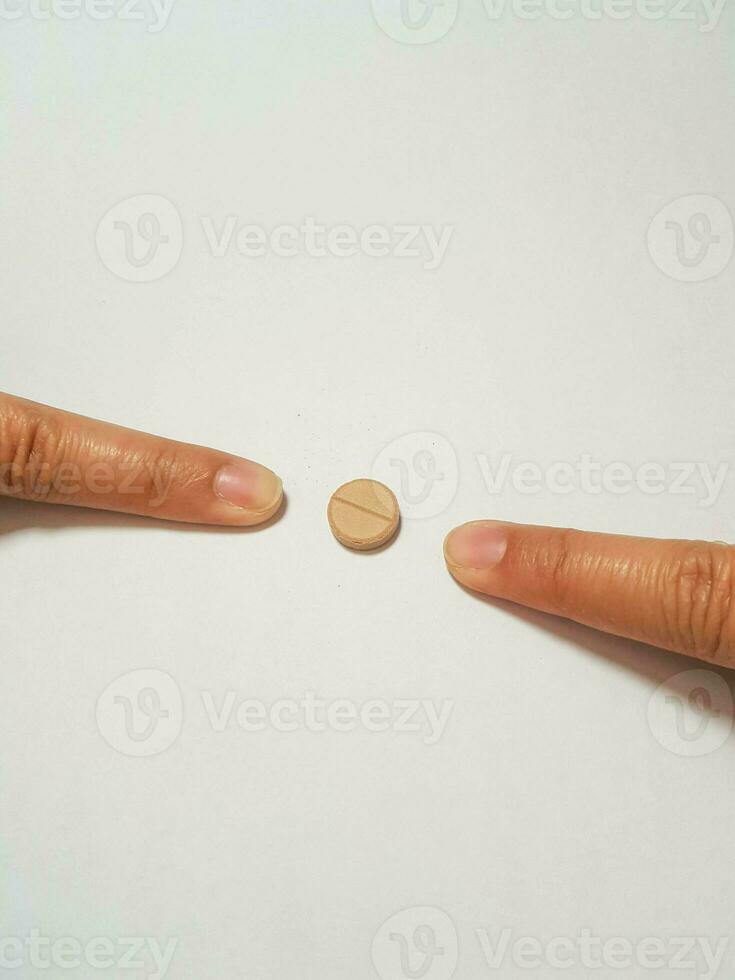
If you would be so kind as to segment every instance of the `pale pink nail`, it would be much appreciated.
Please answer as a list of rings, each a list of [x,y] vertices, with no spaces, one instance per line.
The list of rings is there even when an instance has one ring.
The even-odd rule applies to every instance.
[[[483,569],[495,566],[502,560],[506,552],[508,541],[507,533],[503,525],[492,522],[465,524],[451,531],[445,541],[444,548],[446,559],[450,564],[465,568]]]
[[[253,512],[261,512],[273,508],[279,501],[282,495],[282,481],[270,470],[252,461],[243,459],[225,464],[218,471],[214,480],[214,491],[221,499],[234,506]]]

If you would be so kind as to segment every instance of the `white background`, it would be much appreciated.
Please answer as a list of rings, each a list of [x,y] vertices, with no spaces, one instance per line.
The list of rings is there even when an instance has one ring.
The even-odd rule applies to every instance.
[[[708,33],[692,20],[554,18],[489,17],[479,0],[462,0],[452,30],[429,44],[402,44],[379,27],[368,2],[178,1],[164,29],[154,34],[145,20],[0,20],[2,55],[1,389],[64,408],[259,459],[283,476],[289,503],[282,520],[260,532],[230,532],[6,501],[0,505],[2,652],[0,786],[1,935],[178,939],[170,978],[370,978],[404,979],[394,939],[370,953],[380,923],[402,909],[424,905],[447,912],[457,929],[459,979],[557,975],[551,967],[488,969],[475,930],[535,937],[660,937],[731,937],[735,736],[730,712],[701,717],[680,697],[686,725],[722,728],[712,744],[678,739],[673,701],[649,722],[649,703],[658,685],[696,663],[463,592],[444,571],[441,539],[457,522],[485,517],[659,536],[733,538],[733,473],[712,507],[693,494],[612,493],[488,491],[477,459],[573,463],[586,453],[600,461],[718,464],[731,458],[734,263],[707,281],[683,282],[659,268],[646,247],[649,223],[670,200],[704,193],[734,211],[732,10]],[[329,493],[341,482],[365,474],[393,439],[416,432],[438,433],[458,460],[457,493],[438,515],[405,521],[394,545],[374,556],[350,554],[333,541],[324,518]],[[212,255],[201,222],[229,216],[267,229],[313,217],[323,225],[451,225],[452,241],[439,269],[426,270],[422,258],[279,256]],[[269,704],[280,698],[453,701],[447,730],[433,746],[418,732],[244,731],[234,722],[214,733],[201,697],[209,691],[219,705],[228,691]],[[105,267],[94,242],[99,221],[116,203],[141,194],[163,195],[182,216],[183,251],[172,272],[150,283],[129,282]],[[172,677],[184,703],[180,734],[164,752],[138,759],[108,743],[95,720],[98,698],[116,677],[150,668]],[[52,969],[44,976],[150,976],[151,970]],[[699,976],[699,968],[650,970],[633,963],[615,976]],[[733,975],[734,938],[718,977]],[[589,976],[577,955],[565,977]],[[446,980],[445,959],[423,975]],[[12,976],[42,976],[27,963]]]

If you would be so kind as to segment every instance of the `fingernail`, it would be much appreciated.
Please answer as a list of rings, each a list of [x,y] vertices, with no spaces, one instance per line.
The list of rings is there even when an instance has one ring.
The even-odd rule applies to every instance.
[[[481,569],[497,565],[505,555],[508,543],[507,533],[503,525],[493,522],[477,522],[466,524],[454,529],[447,537],[444,544],[445,557],[448,563],[459,567]]]
[[[219,469],[214,480],[214,491],[222,499],[233,506],[253,512],[262,512],[272,509],[279,503],[282,496],[282,484],[280,478],[269,469],[249,460],[244,459],[226,464]]]

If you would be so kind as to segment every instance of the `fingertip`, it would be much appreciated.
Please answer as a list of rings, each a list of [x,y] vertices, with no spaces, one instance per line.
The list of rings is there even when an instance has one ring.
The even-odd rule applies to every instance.
[[[465,523],[451,530],[444,540],[443,551],[448,571],[459,584],[471,590],[487,594],[494,594],[493,584],[506,553],[509,539],[507,527],[504,523],[492,520],[479,520]]]
[[[444,555],[448,565],[460,569],[485,569],[497,566],[503,559],[508,547],[508,533],[505,525],[501,522],[490,520],[483,520],[465,523],[453,529],[446,537],[444,543]]]
[[[214,477],[213,486],[214,492],[219,502],[218,510],[223,522],[235,526],[257,526],[270,520],[281,508],[283,501],[283,486],[281,478],[268,468],[251,460],[243,459],[232,459],[220,467]]]

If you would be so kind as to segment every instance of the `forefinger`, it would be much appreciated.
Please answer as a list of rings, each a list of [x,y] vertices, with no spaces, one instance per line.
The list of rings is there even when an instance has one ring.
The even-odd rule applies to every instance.
[[[0,494],[21,499],[94,508],[186,522],[241,526],[258,525],[277,513],[282,501],[282,481],[270,469],[253,461],[213,449],[172,440],[74,414],[0,392]]]

